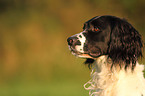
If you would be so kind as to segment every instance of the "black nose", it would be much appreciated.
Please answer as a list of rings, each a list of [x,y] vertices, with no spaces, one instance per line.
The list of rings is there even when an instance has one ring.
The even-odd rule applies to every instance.
[[[70,45],[73,45],[73,43],[76,39],[77,41],[77,37],[70,37],[67,39],[68,45],[72,46]]]

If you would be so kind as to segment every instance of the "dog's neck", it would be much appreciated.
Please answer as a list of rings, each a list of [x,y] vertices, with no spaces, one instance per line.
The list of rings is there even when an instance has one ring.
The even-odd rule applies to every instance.
[[[145,81],[143,77],[143,72],[144,66],[137,63],[135,68],[132,72],[132,70],[129,66],[127,69],[121,68],[118,66],[114,66],[111,68],[112,63],[111,60],[108,59],[107,56],[102,56],[98,58],[97,59],[94,63],[92,67],[91,78],[91,80],[89,81],[84,85],[85,89],[90,90],[89,92],[90,96],[142,96],[137,94],[141,94],[145,93]],[[140,91],[135,91],[138,90]],[[87,86],[89,87],[86,87]],[[138,93],[139,92],[141,93]]]

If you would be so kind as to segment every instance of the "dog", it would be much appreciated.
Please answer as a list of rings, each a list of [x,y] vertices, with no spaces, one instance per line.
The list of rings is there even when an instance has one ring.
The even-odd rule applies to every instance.
[[[145,80],[143,76],[144,65],[139,64],[138,62],[138,58],[142,58],[142,54],[143,44],[141,37],[139,33],[127,20],[116,17],[116,16],[105,15],[103,16],[97,16],[91,19],[84,23],[83,31],[68,38],[67,40],[70,51],[71,50],[72,54],[78,57],[85,58],[86,60],[85,64],[88,64],[89,68],[92,70],[91,75],[91,80],[89,80],[85,85],[84,83],[84,88],[89,91],[89,95],[92,96],[145,96]]]

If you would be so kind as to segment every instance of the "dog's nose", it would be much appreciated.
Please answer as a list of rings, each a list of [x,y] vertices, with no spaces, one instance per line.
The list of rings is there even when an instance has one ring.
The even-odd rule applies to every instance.
[[[70,37],[67,39],[68,45],[72,46],[70,45],[73,45],[73,43],[76,39],[77,41],[77,37]]]

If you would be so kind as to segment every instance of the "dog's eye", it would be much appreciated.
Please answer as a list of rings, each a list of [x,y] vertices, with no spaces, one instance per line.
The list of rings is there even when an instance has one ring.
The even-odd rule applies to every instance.
[[[100,29],[96,27],[95,26],[94,31],[99,31]]]

